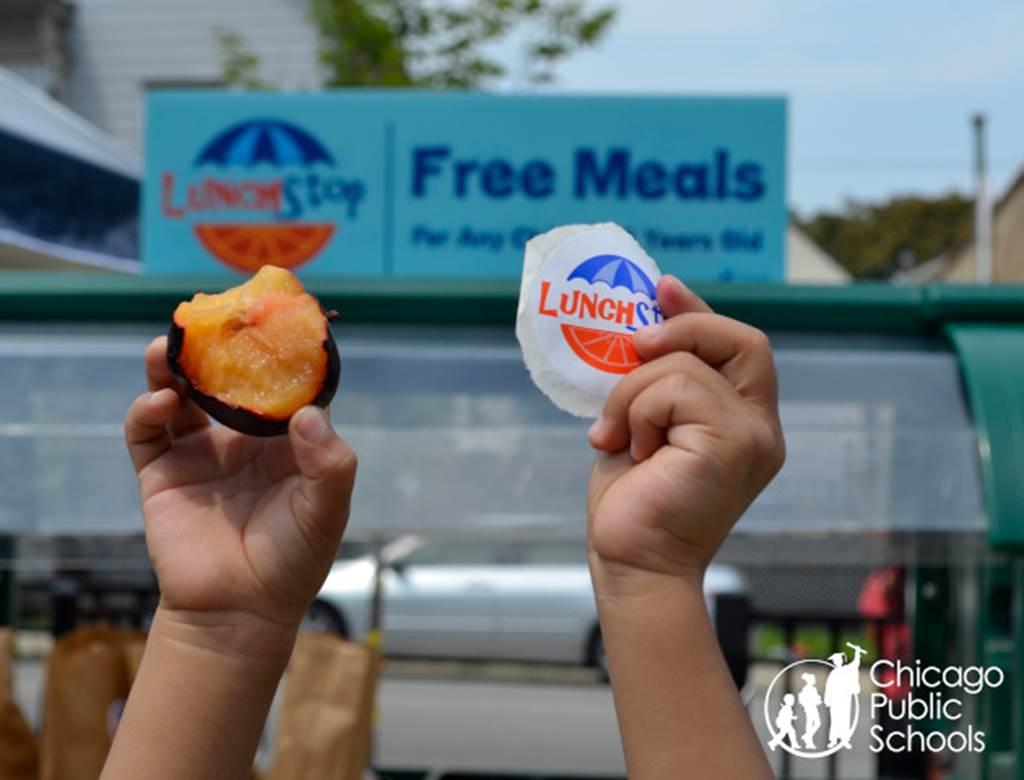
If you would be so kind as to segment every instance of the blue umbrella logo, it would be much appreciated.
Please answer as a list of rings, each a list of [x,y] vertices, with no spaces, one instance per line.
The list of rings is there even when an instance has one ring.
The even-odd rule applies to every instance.
[[[580,278],[592,284],[603,282],[611,288],[624,287],[634,293],[643,293],[653,300],[657,297],[655,286],[647,275],[636,264],[624,257],[612,254],[605,254],[592,257],[584,261],[571,272],[567,279]]]
[[[333,165],[332,157],[320,142],[309,133],[295,125],[284,121],[272,119],[256,119],[239,123],[222,132],[206,145],[197,158],[195,164],[237,165],[250,166],[263,162],[276,166],[293,165],[310,165],[320,161]]]

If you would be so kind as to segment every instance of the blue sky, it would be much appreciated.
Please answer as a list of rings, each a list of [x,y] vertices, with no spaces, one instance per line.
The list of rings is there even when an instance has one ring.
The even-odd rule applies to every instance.
[[[969,114],[980,109],[989,116],[990,193],[999,196],[1024,162],[1024,3],[1020,0],[887,0],[783,0],[728,0],[721,2],[677,0],[618,0],[621,14],[600,48],[580,54],[560,67],[558,89],[579,92],[783,94],[789,98],[789,201],[803,216],[817,209],[839,207],[846,197],[875,200],[899,193],[937,194],[953,190],[972,191]]]

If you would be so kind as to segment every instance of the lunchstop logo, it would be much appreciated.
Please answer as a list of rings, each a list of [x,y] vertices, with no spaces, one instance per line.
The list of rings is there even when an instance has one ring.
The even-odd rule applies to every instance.
[[[850,652],[834,652],[826,660],[806,659],[789,664],[773,678],[765,694],[763,716],[770,736],[767,745],[772,752],[780,749],[800,758],[815,759],[853,748],[862,716],[869,719],[867,748],[872,752],[984,752],[987,734],[965,721],[968,699],[1004,684],[1004,673],[1000,668],[975,666],[938,666],[880,658],[867,667],[861,666],[867,650],[855,644],[847,643]]]
[[[161,213],[165,218],[187,220],[200,244],[214,257],[235,270],[251,272],[266,264],[295,269],[321,252],[344,222],[357,220],[359,208],[367,193],[363,180],[338,175],[335,157],[315,135],[294,123],[272,118],[253,118],[232,125],[212,137],[196,154],[192,172],[180,180],[174,171],[165,171],[161,178]]]
[[[641,363],[633,346],[631,334],[639,328],[661,320],[661,314],[656,304],[656,288],[651,279],[638,264],[627,258],[616,254],[602,254],[590,257],[579,264],[565,277],[541,281],[538,302],[537,315],[557,319],[564,342],[580,360],[598,371],[613,374],[626,374]]]

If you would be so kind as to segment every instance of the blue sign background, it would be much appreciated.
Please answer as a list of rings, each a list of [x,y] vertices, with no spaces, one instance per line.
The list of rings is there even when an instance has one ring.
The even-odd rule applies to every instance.
[[[664,271],[692,280],[720,279],[782,281],[784,268],[786,113],[784,98],[514,96],[396,91],[332,91],[308,94],[231,93],[207,91],[154,91],[147,99],[146,176],[143,197],[143,261],[147,273],[223,273],[227,268],[195,237],[194,224],[335,223],[335,235],[299,271],[321,276],[517,277],[521,270],[523,244],[532,235],[566,223],[615,221],[632,231]],[[201,152],[228,128],[253,119],[289,123],[319,141],[333,159],[306,164],[276,161],[198,163]],[[284,180],[279,209],[248,208],[188,192],[212,179],[215,186]]]

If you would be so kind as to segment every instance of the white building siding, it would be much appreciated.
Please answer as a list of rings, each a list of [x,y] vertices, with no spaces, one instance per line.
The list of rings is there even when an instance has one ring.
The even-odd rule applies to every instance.
[[[143,0],[76,0],[74,19],[70,30],[71,71],[64,97],[69,106],[132,148],[139,149],[142,143],[143,97],[147,82],[195,81],[215,82],[221,74],[214,30],[221,27],[243,35],[262,63],[261,77],[283,89],[313,89],[320,84],[316,63],[316,37],[306,18],[308,0]]]
[[[8,70],[35,87],[45,92],[49,91],[52,85],[52,74],[50,69],[43,63],[37,60],[23,60],[11,59],[0,64]]]

